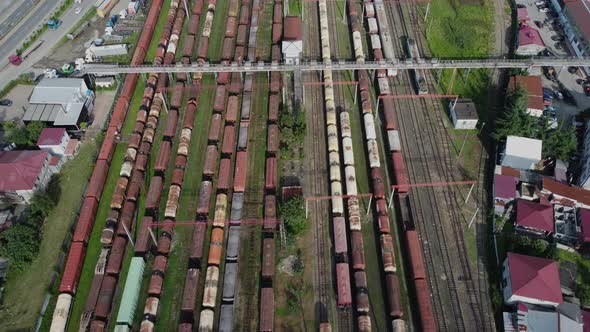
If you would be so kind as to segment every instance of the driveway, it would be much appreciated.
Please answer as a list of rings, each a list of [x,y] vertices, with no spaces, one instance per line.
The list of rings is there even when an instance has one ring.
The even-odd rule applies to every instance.
[[[76,4],[67,9],[60,19],[64,22],[57,30],[48,30],[37,40],[44,40],[44,43],[35,51],[19,66],[13,66],[8,63],[8,56],[15,53],[17,48],[21,46],[22,40],[26,38],[31,32],[37,28],[41,21],[52,13],[58,0],[46,0],[30,15],[26,18],[22,24],[6,38],[0,44],[0,68],[3,68],[0,74],[0,89],[4,88],[6,84],[15,79],[23,73],[32,71],[38,74],[44,71],[41,69],[33,70],[32,66],[51,51],[53,47],[70,31],[85,14],[89,10],[96,10],[93,5],[94,1],[87,0],[82,2],[82,4]],[[75,13],[75,7],[82,7],[80,15]]]

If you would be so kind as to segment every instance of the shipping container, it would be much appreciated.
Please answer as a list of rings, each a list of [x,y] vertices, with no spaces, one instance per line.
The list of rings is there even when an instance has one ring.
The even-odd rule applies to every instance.
[[[224,280],[222,295],[223,302],[233,302],[235,296],[236,282],[238,270],[238,263],[228,263],[225,265]]]
[[[210,203],[213,187],[212,189],[212,181],[203,181],[200,187],[197,208],[197,215],[205,216],[209,213]]]
[[[222,146],[222,151],[221,151],[223,156],[227,156],[231,155],[234,151],[235,147],[235,126],[233,125],[226,125],[224,129],[223,141]]]
[[[365,270],[365,262],[364,247],[363,242],[362,233],[354,230],[351,234],[352,259],[352,268],[355,270]]]
[[[218,266],[221,262],[221,258],[223,246],[223,238],[224,234],[223,229],[219,228],[214,228],[211,233],[210,245],[209,249],[208,260],[208,265],[214,265]]]
[[[274,331],[274,308],[275,310],[274,292],[273,288],[262,288],[260,292],[260,309],[259,332],[269,332]]]
[[[334,250],[336,254],[342,254],[347,255],[348,252],[347,237],[346,223],[344,217],[334,217],[332,221],[333,222],[334,244]]]
[[[352,304],[352,300],[350,282],[350,276],[349,267],[348,263],[336,263],[336,277],[337,295],[337,299],[338,307],[343,308],[348,307]]]
[[[202,306],[206,308],[213,308],[215,307],[217,291],[218,287],[219,275],[219,268],[215,266],[208,266],[206,274],[205,287],[203,295]]]

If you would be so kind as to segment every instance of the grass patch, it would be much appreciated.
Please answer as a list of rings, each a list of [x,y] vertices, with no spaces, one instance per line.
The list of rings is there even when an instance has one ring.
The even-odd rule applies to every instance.
[[[171,1],[164,1],[164,2],[160,11],[161,15],[159,17],[153,34],[153,38],[151,40],[150,45],[146,53],[145,62],[152,63],[156,53],[158,47],[159,41],[159,37],[162,33],[163,27],[167,20],[167,14],[170,8]]]
[[[272,24],[260,24],[258,29],[257,40],[256,54],[258,60],[270,60],[271,55],[272,39]],[[259,22],[272,22],[273,16],[273,3],[269,2],[265,5],[264,5],[260,13]]]
[[[80,278],[76,297],[75,297],[70,317],[70,321],[68,327],[68,331],[78,331],[80,319],[87,299],[94,274],[94,269],[102,247],[100,243],[100,239],[105,220],[110,210],[110,200],[115,189],[116,182],[119,177],[120,166],[123,162],[125,154],[127,148],[125,144],[118,144],[114,152],[106,182],[104,187],[96,217],[95,224],[93,228],[87,249],[86,257]],[[137,84],[125,122],[122,130],[123,136],[127,136],[131,134],[135,123],[136,114],[139,109],[145,84],[143,80],[139,79]]]
[[[94,161],[98,148],[96,142],[88,142],[83,144],[76,158],[66,163],[63,167],[61,173],[61,198],[55,208],[48,216],[43,226],[43,237],[41,241],[39,255],[35,261],[20,274],[12,276],[6,282],[2,309],[0,313],[1,326],[3,330],[15,330],[32,328],[39,314],[59,257],[62,251],[62,243],[69,231],[71,224],[75,221],[78,209],[81,203],[81,199],[94,166]],[[48,316],[53,314],[48,311]]]
[[[288,15],[291,16],[301,16],[302,11],[301,0],[289,0],[288,3]]]

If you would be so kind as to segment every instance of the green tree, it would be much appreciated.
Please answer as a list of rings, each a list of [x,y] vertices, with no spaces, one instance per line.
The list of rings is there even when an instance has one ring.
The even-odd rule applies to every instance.
[[[543,141],[543,154],[545,158],[551,158],[564,160],[568,160],[576,150],[577,146],[577,141],[575,127],[570,126],[566,129],[564,123],[560,122],[558,128],[547,135],[547,136]]]
[[[29,145],[35,145],[43,129],[47,127],[47,125],[43,122],[37,121],[29,123],[26,127],[28,140],[29,140]]]
[[[0,234],[0,256],[7,257],[10,262],[10,269],[18,272],[23,270],[26,266],[36,258],[39,248],[40,239],[36,230],[24,224],[17,224]]]
[[[282,219],[284,223],[286,231],[289,237],[294,237],[298,235],[304,231],[307,227],[307,221],[305,215],[304,201],[302,197],[295,197],[283,202],[279,206],[279,215]]]
[[[508,93],[504,113],[500,119],[496,121],[496,127],[494,133],[494,137],[498,140],[502,140],[511,135],[528,137],[531,138],[537,136],[538,124],[536,118],[529,115],[526,111],[528,103],[528,92],[521,87],[518,88]]]

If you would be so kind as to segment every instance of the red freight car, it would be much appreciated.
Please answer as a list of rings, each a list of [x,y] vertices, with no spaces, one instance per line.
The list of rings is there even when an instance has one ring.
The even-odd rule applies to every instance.
[[[226,89],[225,85],[218,85],[216,89],[214,100],[213,110],[219,112],[223,112],[225,108],[226,90]]]
[[[278,154],[279,146],[279,129],[278,125],[274,124],[270,124],[268,127],[267,149],[267,151],[272,155],[276,155],[277,152]]]
[[[338,306],[341,308],[349,307],[352,302],[350,279],[349,264],[347,263],[336,263],[336,282],[337,292],[338,300],[337,298]]]
[[[176,129],[178,121],[179,113],[178,111],[173,109],[169,109],[169,111],[167,117],[165,128],[163,134],[163,136],[168,138],[172,138],[176,136]]]
[[[174,87],[172,95],[170,99],[170,108],[179,110],[178,109],[181,107],[182,103],[184,88],[184,84],[180,82],[179,82]]]
[[[218,181],[217,186],[217,190],[221,192],[225,192],[230,189],[231,175],[231,160],[227,158],[222,158],[220,162],[219,171]]]
[[[108,257],[107,264],[105,272],[110,275],[118,275],[120,272],[123,259],[125,251],[125,248],[127,243],[126,238],[117,236],[114,241]]]
[[[383,111],[385,120],[386,128],[387,130],[398,129],[398,126],[396,116],[395,108],[393,99],[387,98],[381,100],[381,102],[383,106]]]
[[[73,242],[80,242],[87,243],[94,224],[96,213],[98,206],[98,201],[93,196],[85,198],[81,208],[80,213],[76,227],[72,238]]]
[[[207,58],[209,42],[209,38],[204,36],[201,36],[199,40],[199,42],[197,50],[197,58],[205,59]]]
[[[357,271],[355,272],[354,273],[355,287],[358,289],[367,289],[367,280],[365,271]]]
[[[414,279],[425,279],[425,271],[421,248],[417,232],[413,230],[409,230],[405,232],[406,237],[407,247],[410,264],[412,275]]]
[[[212,191],[212,185],[211,181],[203,181],[200,188],[198,201],[197,208],[197,214],[203,216],[208,215],[209,211],[210,204]]]
[[[276,213],[276,197],[273,195],[266,195],[264,205],[264,230],[267,231],[274,232],[276,228],[277,224]]]
[[[274,23],[272,27],[272,42],[273,44],[277,44],[281,41],[282,37],[282,24],[278,24]]]
[[[220,84],[225,84],[229,83],[230,72],[220,72],[218,73],[217,74],[217,83]],[[221,61],[221,64],[225,65],[229,65],[229,62],[227,61]]]
[[[396,185],[398,185],[397,190],[400,193],[407,193],[409,189],[409,180],[402,153],[401,152],[394,151],[392,154],[393,167],[396,181]]]
[[[125,199],[125,195],[127,187],[129,181],[127,178],[123,177],[119,177],[115,185],[115,190],[112,196],[110,207],[113,209],[121,210],[123,203]]]
[[[378,217],[378,222],[379,230],[381,233],[388,234],[390,233],[390,225],[388,216],[383,216],[383,215]]]
[[[135,244],[134,250],[136,257],[137,255],[141,256],[145,255],[151,246],[152,242],[151,236],[150,236],[148,228],[148,224],[150,224],[153,222],[153,218],[149,216],[145,216],[142,220],[142,225],[140,229],[139,233],[136,239]]]
[[[240,63],[244,60],[245,56],[245,47],[243,46],[237,46],[235,47],[234,56],[234,60],[239,63]]]
[[[283,16],[283,12],[282,5],[278,3],[277,2],[274,6],[273,23],[277,24],[281,24],[282,22]]]
[[[403,310],[401,304],[401,296],[398,276],[394,274],[386,274],[386,287],[388,302],[389,309],[389,313],[392,318],[399,318],[403,316]]]
[[[213,114],[212,116],[210,130],[209,128],[209,133],[208,137],[209,143],[213,144],[217,143],[220,137],[222,121],[222,118],[220,114]]]
[[[226,21],[225,36],[226,37],[230,38],[234,38],[236,36],[237,26],[237,21],[235,17],[228,17]]]
[[[230,96],[228,99],[227,105],[227,109],[226,113],[225,118],[226,123],[228,123],[232,124],[236,122],[238,117],[238,114],[239,100],[237,96]]]
[[[276,71],[272,71],[270,77],[270,92],[273,93],[278,93],[280,92],[281,84],[280,80],[281,76],[280,77],[280,72]]]
[[[270,157],[266,159],[266,168],[265,185],[265,189],[269,192],[275,191],[277,187],[278,183],[276,182],[278,181],[277,176],[277,162],[275,157]]]
[[[273,278],[275,267],[275,242],[274,238],[266,238],[263,240],[262,267],[262,272],[261,274],[262,278],[269,279],[269,280]]]
[[[200,222],[195,225],[193,232],[191,246],[189,250],[189,256],[191,260],[200,260],[203,256],[203,252],[204,246],[205,236],[207,232],[207,222]]]
[[[246,25],[239,25],[236,39],[236,44],[240,46],[246,46],[248,35],[248,26]]]
[[[140,146],[141,142],[141,135],[134,133],[129,136],[128,145],[128,147],[131,148],[138,150]]]
[[[109,168],[109,162],[105,160],[97,160],[96,165],[94,169],[88,185],[86,193],[86,197],[93,197],[100,201],[101,195],[106,178]]]
[[[387,208],[387,204],[384,198],[378,198],[380,199],[376,199],[376,209],[379,216],[387,216],[388,214]]]
[[[107,131],[102,145],[98,155],[98,160],[104,160],[110,162],[115,148],[115,139],[119,132],[116,127],[109,127]]]
[[[163,273],[159,271],[153,271],[150,280],[148,288],[148,294],[151,296],[160,297],[162,289],[164,279],[163,277]]]
[[[162,141],[159,147],[159,149],[157,157],[155,163],[154,170],[159,173],[165,173],[166,169],[167,169],[170,158],[171,152],[171,142],[167,141]]]
[[[212,230],[211,234],[209,251],[208,258],[208,265],[214,265],[219,266],[221,259],[222,255],[223,243],[224,232],[222,228],[217,228],[217,227]]]
[[[71,244],[70,249],[59,288],[59,292],[62,293],[75,294],[81,270],[83,266],[83,263],[86,251],[84,243],[80,242],[75,242]]]
[[[160,176],[153,176],[151,179],[150,184],[146,198],[145,206],[146,210],[154,211],[158,209],[160,200],[161,193],[163,189],[163,178]]]
[[[191,35],[195,35],[198,33],[200,17],[199,15],[192,15],[189,20],[188,27],[188,34]],[[194,40],[196,38],[192,37],[194,38],[188,38],[186,39],[190,39]]]
[[[231,83],[229,86],[228,92],[231,94],[239,94],[241,91],[242,87],[241,78],[241,74],[236,72],[235,72],[231,74]]]
[[[106,323],[102,321],[97,320],[93,320],[90,325],[90,331],[93,332],[102,332],[106,331]]]
[[[238,151],[236,154],[235,168],[234,175],[234,192],[244,192],[245,188],[246,181],[247,159],[247,151]]]
[[[147,171],[146,170],[147,165],[148,161],[149,158],[147,154],[138,154],[136,158],[135,165],[134,165],[136,170],[143,172]]]
[[[277,123],[279,116],[280,99],[280,95],[276,94],[272,94],[269,98],[268,120],[271,123]]]
[[[239,17],[240,17],[239,22],[239,24],[245,25],[249,25],[250,23],[249,15],[250,13],[248,5],[242,5]]]
[[[235,135],[235,126],[233,125],[226,125],[224,129],[223,141],[222,146],[222,155],[227,156],[231,155],[233,153],[235,145],[236,138]]]
[[[380,168],[376,167],[375,167],[371,169],[371,176],[373,188],[373,193],[376,198],[385,198],[385,186]]]
[[[434,317],[433,310],[430,298],[430,294],[428,286],[426,280],[420,279],[415,281],[416,295],[420,319],[423,331],[436,331],[436,322]]]
[[[187,270],[185,281],[185,286],[184,288],[182,301],[181,310],[182,311],[188,314],[193,314],[196,306],[197,295],[199,286],[199,269],[192,268]]]
[[[94,317],[102,320],[106,320],[107,316],[109,315],[112,301],[117,283],[117,278],[113,276],[107,275],[103,279],[94,312]]]
[[[172,175],[171,184],[180,186],[181,187],[182,187],[184,175],[184,169],[179,168],[175,168],[172,173]]]
[[[186,108],[185,115],[183,121],[183,128],[186,129],[193,129],[196,113],[196,108],[197,106],[195,101],[189,101]]]
[[[336,254],[347,254],[348,250],[347,242],[347,238],[346,223],[344,217],[334,217],[333,220],[334,244],[334,250]]]
[[[387,234],[383,234],[380,238],[381,249],[382,255],[382,260],[385,273],[390,272],[394,273],[397,271],[395,257],[394,252],[393,241],[391,236]]]
[[[186,167],[187,161],[187,157],[183,155],[177,155],[175,159],[175,167],[181,169],[185,169]]]
[[[187,38],[185,38],[183,48],[183,56],[187,57],[191,57],[193,52],[194,47],[195,39],[194,37],[187,36]]]
[[[352,258],[352,266],[354,270],[365,270],[365,259],[363,242],[362,233],[358,231],[352,231],[351,234]]]
[[[271,61],[274,62],[279,62],[281,58],[281,49],[279,45],[273,45],[271,51]]]
[[[357,289],[356,296],[356,302],[357,312],[362,313],[368,313],[370,309],[370,303],[368,293],[369,292],[365,289]]]
[[[234,49],[233,40],[232,38],[225,38],[223,44],[221,59],[230,61],[233,57],[233,53]],[[227,82],[228,81],[223,82],[223,83],[218,81],[218,83],[226,84]],[[226,73],[226,77],[227,77],[229,73]]]
[[[161,236],[158,241],[157,252],[158,254],[167,256],[169,254],[171,246],[171,239],[170,235],[168,236]]]
[[[260,319],[259,332],[270,332],[274,331],[274,292],[273,288],[262,288],[260,298]]]
[[[207,145],[206,155],[204,165],[203,175],[207,177],[212,177],[215,173],[218,155],[217,146],[215,145],[209,145],[208,147]]]

